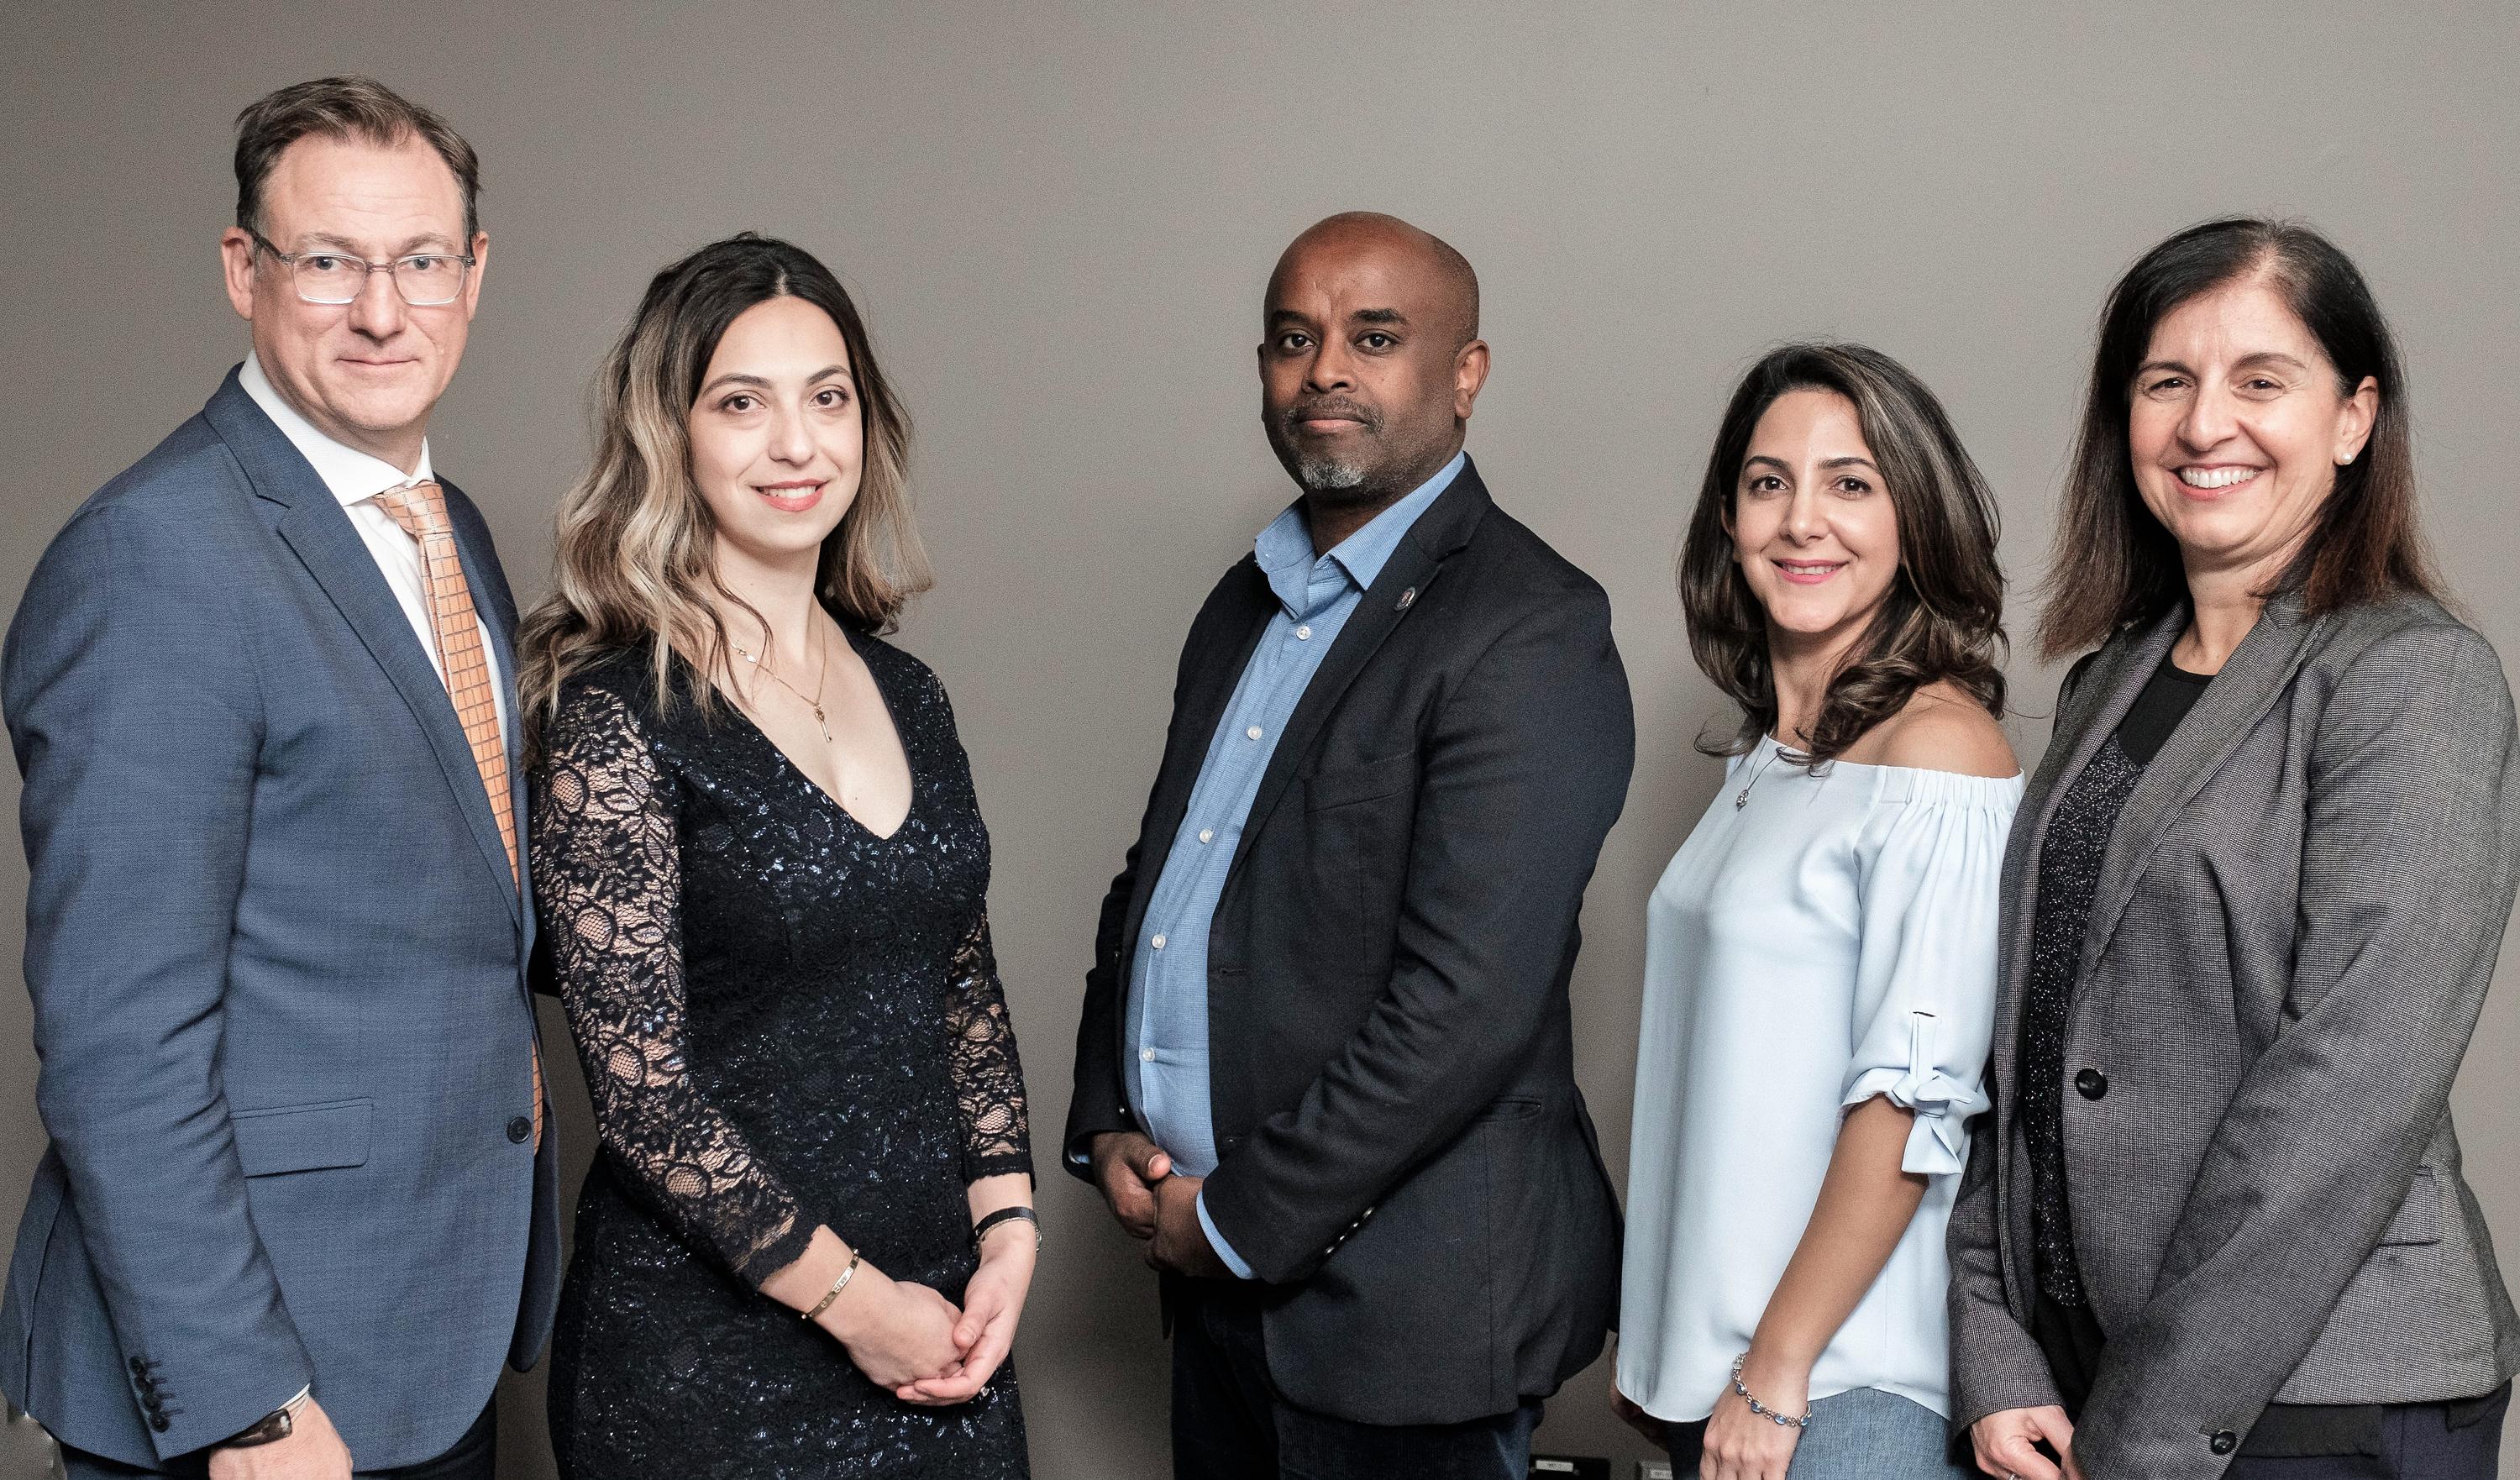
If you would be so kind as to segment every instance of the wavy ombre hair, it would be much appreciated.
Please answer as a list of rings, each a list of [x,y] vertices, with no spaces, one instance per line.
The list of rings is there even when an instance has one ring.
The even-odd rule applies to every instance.
[[[725,672],[730,644],[715,601],[746,605],[716,579],[716,524],[693,477],[688,424],[705,370],[727,329],[744,310],[788,295],[822,308],[836,325],[847,349],[862,423],[863,462],[852,505],[821,548],[815,590],[836,621],[865,632],[890,631],[905,601],[932,583],[911,512],[905,483],[910,421],[878,367],[855,304],[833,275],[812,255],[786,242],[745,233],[703,247],[656,274],[633,319],[608,356],[597,386],[595,462],[559,506],[553,590],[520,623],[519,695],[531,753],[568,677],[610,650],[644,648],[653,668],[659,703],[671,701],[670,670],[677,657],[701,677]],[[710,683],[693,683],[694,701],[705,709],[714,701]]]

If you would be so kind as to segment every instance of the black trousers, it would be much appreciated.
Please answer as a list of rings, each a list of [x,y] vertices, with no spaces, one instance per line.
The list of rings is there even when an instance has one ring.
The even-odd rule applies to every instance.
[[[2252,1427],[2226,1473],[2229,1480],[2497,1480],[2501,1430],[2512,1392],[2508,1382],[2489,1394],[2455,1401],[2395,1405],[2269,1405]],[[2055,1379],[2069,1416],[2078,1420],[2097,1371],[2106,1337],[2088,1307],[2061,1307],[2042,1293],[2035,1302],[2032,1329]]]
[[[1376,1425],[1316,1413],[1287,1403],[1270,1380],[1260,1305],[1240,1281],[1173,1280],[1174,1352],[1172,1431],[1175,1480],[1526,1480],[1531,1439],[1543,1408],[1536,1398],[1490,1418],[1441,1425]]]
[[[2457,1402],[2382,1406],[2360,1454],[2263,1454],[2264,1444],[2243,1448],[2226,1473],[2228,1480],[2497,1480],[2500,1440],[2511,1391],[2508,1383],[2488,1397]]]
[[[382,1470],[359,1470],[353,1480],[494,1480],[496,1434],[494,1399],[471,1428],[451,1449],[434,1458],[410,1465]],[[64,1446],[63,1455],[68,1480],[125,1480],[166,1472],[137,1468]],[[204,1461],[178,1473],[201,1474],[206,1472]]]

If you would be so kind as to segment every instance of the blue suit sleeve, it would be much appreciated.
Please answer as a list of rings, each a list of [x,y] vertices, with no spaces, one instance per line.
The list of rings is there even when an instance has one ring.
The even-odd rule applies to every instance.
[[[78,516],[40,561],[12,625],[0,677],[16,760],[23,781],[20,812],[29,870],[24,975],[33,1007],[38,1110],[60,1157],[113,1329],[134,1375],[129,1396],[162,1458],[199,1450],[246,1428],[315,1378],[251,1219],[219,1071],[228,955],[244,875],[262,727],[259,686],[226,588],[178,521],[104,505]],[[142,1374],[158,1399],[154,1413],[141,1410]]]

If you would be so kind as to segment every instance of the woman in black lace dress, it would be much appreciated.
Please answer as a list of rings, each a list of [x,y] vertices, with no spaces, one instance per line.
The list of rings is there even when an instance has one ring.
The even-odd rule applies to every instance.
[[[899,485],[908,427],[877,370],[852,304],[820,263],[787,244],[746,237],[712,245],[659,275],[607,368],[598,464],[562,506],[557,592],[527,622],[521,679],[537,734],[530,844],[542,929],[594,1100],[603,1150],[584,1188],[552,1365],[549,1412],[562,1474],[586,1477],[1007,1477],[1026,1474],[1023,1428],[1009,1352],[1036,1255],[1024,1095],[984,910],[990,848],[944,690],[926,667],[876,636],[925,576]]]

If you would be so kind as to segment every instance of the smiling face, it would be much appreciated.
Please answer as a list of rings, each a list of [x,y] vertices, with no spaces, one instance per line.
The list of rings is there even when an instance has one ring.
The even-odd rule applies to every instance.
[[[1308,231],[1287,248],[1271,280],[1265,305],[1265,338],[1258,350],[1267,433],[1282,465],[1307,493],[1324,501],[1369,506],[1397,498],[1431,476],[1457,452],[1487,368],[1487,347],[1475,338],[1475,282],[1464,263],[1424,233],[1383,216],[1335,216]]]
[[[2336,470],[2359,455],[2378,413],[2378,382],[2368,377],[2348,392],[2317,338],[2262,278],[2251,277],[2199,295],[2167,313],[2156,326],[2132,386],[2128,451],[2143,504],[2178,542],[2188,573],[2244,572],[2259,580],[2279,575],[2297,555],[2335,485]]]
[[[863,424],[846,341],[829,313],[802,298],[780,296],[757,303],[735,318],[716,344],[688,419],[693,477],[715,521],[721,561],[734,556],[765,568],[810,567],[855,499],[864,464]]]
[[[1772,636],[1830,649],[1856,641],[1882,605],[1898,573],[1900,554],[1896,512],[1851,401],[1831,390],[1798,389],[1780,394],[1760,417],[1746,448],[1726,525],[1742,575],[1764,610]]]
[[[222,239],[227,292],[237,312],[249,320],[256,359],[281,396],[328,437],[408,470],[416,465],[428,415],[453,376],[462,355],[486,264],[486,234],[464,240],[466,212],[461,187],[447,163],[417,135],[391,146],[309,134],[283,151],[261,191],[260,230],[279,250],[291,253],[333,252],[377,262],[425,252],[474,256],[463,294],[449,304],[416,308],[404,302],[388,272],[369,273],[357,298],[348,304],[311,304],[299,298],[289,265],[256,248],[246,230],[231,227]]]

